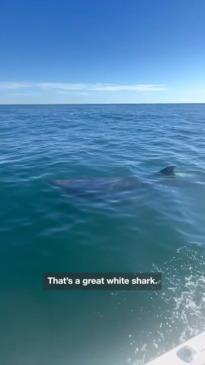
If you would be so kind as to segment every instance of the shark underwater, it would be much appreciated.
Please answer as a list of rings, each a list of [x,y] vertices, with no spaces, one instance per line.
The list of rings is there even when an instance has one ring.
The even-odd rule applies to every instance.
[[[79,197],[104,196],[108,194],[121,193],[127,193],[132,192],[138,189],[143,187],[149,183],[149,178],[152,182],[152,180],[158,178],[166,177],[170,178],[175,176],[175,166],[170,165],[164,168],[158,172],[150,176],[144,181],[134,176],[107,178],[103,177],[95,178],[85,178],[54,180],[52,182],[53,185],[58,187],[62,189],[66,193],[72,196]]]

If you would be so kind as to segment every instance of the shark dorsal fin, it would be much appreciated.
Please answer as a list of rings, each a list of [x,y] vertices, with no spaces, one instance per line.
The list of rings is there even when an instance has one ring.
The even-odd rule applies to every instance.
[[[169,176],[173,176],[175,174],[175,170],[176,166],[172,165],[168,166],[164,168],[161,170],[160,171],[161,174]]]

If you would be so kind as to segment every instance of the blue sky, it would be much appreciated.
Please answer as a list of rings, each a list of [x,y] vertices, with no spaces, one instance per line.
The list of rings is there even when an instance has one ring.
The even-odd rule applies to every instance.
[[[0,103],[131,103],[176,102],[205,102],[205,23],[204,19],[205,9],[205,0],[58,0],[37,1],[29,0],[2,0],[0,6]]]

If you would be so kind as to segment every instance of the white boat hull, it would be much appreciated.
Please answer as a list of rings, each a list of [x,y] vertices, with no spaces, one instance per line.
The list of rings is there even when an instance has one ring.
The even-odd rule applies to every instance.
[[[147,365],[205,365],[205,331],[200,334],[192,338],[186,342],[168,352],[156,359],[148,363]]]

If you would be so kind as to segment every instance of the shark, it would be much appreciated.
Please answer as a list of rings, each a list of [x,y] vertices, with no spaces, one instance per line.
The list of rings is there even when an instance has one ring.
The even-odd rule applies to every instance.
[[[110,194],[117,193],[130,192],[144,186],[149,178],[153,179],[164,176],[170,178],[175,176],[175,170],[176,166],[170,165],[150,176],[144,181],[135,176],[117,177],[105,178],[107,177],[88,178],[66,179],[57,179],[52,181],[53,185],[61,189],[68,194],[73,196],[84,197],[88,197],[94,195]]]

